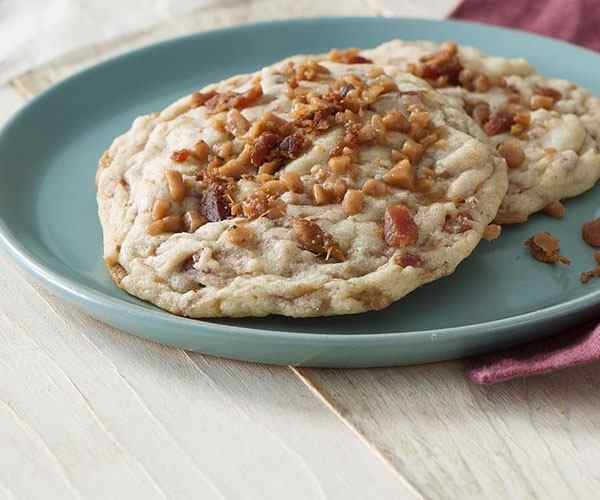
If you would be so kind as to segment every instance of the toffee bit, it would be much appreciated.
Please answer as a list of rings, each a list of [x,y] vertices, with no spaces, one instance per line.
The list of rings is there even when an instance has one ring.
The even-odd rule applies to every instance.
[[[542,232],[536,234],[524,242],[529,249],[532,255],[538,261],[551,264],[560,263],[567,265],[571,263],[570,258],[560,255],[560,244],[559,239],[547,232]]]
[[[342,261],[346,258],[344,252],[338,245],[333,236],[321,229],[317,223],[306,219],[298,218],[292,219],[292,226],[297,242],[301,248],[321,256],[325,257],[325,260],[333,259],[337,261]]]

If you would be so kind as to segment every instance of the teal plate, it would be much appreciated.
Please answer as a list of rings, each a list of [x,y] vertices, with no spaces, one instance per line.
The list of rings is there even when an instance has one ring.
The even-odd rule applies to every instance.
[[[553,333],[593,317],[599,310],[600,294],[597,281],[584,286],[579,283],[579,273],[593,266],[592,252],[578,236],[583,221],[599,215],[598,188],[567,203],[567,216],[562,222],[539,215],[523,226],[506,228],[500,240],[482,244],[451,278],[425,286],[385,310],[353,316],[310,319],[276,317],[213,321],[200,321],[173,316],[123,293],[111,282],[101,259],[101,234],[96,212],[94,176],[98,158],[114,137],[125,131],[136,116],[160,109],[205,84],[264,66],[291,54],[322,52],[334,47],[371,46],[392,38],[446,40],[475,45],[495,55],[527,57],[543,74],[564,76],[600,94],[600,56],[580,48],[526,33],[459,22],[371,18],[329,18],[259,24],[199,34],[154,45],[106,62],[67,79],[34,99],[9,122],[0,134],[0,240],[16,262],[44,285],[98,319],[133,334],[159,342],[224,357],[280,364],[340,367],[401,365],[455,358],[504,347]],[[574,260],[570,267],[544,265],[530,259],[523,246],[524,239],[544,229],[561,238],[564,253]]]

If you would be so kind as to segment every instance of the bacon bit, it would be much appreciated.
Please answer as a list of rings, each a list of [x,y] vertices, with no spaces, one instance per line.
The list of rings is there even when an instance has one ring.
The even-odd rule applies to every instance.
[[[322,230],[318,224],[310,220],[299,218],[292,219],[292,227],[300,248],[325,257],[325,260],[333,259],[341,262],[346,258],[344,253],[332,236],[328,233]]]
[[[292,160],[300,156],[300,155],[307,145],[308,141],[301,132],[295,132],[282,138],[278,134],[266,131],[262,133],[258,138],[252,151],[251,158],[252,164],[256,166],[260,166],[267,162],[277,161],[276,168],[281,168],[286,161]]]
[[[558,219],[562,219],[565,214],[565,207],[561,202],[557,200],[545,206],[543,210],[545,214]]]
[[[467,215],[463,214],[459,214],[455,217],[447,216],[443,229],[446,232],[452,234],[460,234],[472,229],[472,221]]]
[[[514,121],[514,114],[507,111],[499,110],[494,113],[484,126],[484,130],[488,136],[493,136],[502,133],[509,132]]]
[[[256,85],[251,88],[242,94],[238,94],[232,101],[231,106],[236,109],[243,109],[248,107],[254,104],[263,94],[262,88],[260,85]]]
[[[212,90],[205,93],[199,92],[194,92],[192,95],[192,107],[198,107],[203,105],[209,100],[218,95],[217,91]]]
[[[359,56],[360,49],[356,48],[351,48],[343,50],[334,49],[329,52],[328,56],[329,60],[339,63],[348,64],[361,64],[372,63],[372,61],[360,55]]]
[[[408,72],[412,73],[416,76],[428,80],[434,87],[440,87],[450,85],[460,85],[460,75],[463,67],[458,57],[457,49],[455,44],[443,44],[438,52],[429,55],[422,58],[420,64],[409,64],[407,68]]]
[[[542,232],[536,234],[525,242],[525,245],[529,248],[532,255],[535,259],[541,262],[553,264],[559,262],[568,265],[570,264],[570,259],[560,255],[560,248],[559,239],[546,232]]]
[[[562,99],[562,93],[559,91],[550,87],[538,86],[534,89],[534,94],[551,98],[555,101]]]
[[[596,247],[600,247],[600,218],[593,219],[595,220],[584,223],[582,227],[582,237],[585,242],[592,246]]]
[[[263,132],[258,138],[254,146],[251,156],[252,165],[259,166],[269,160],[274,149],[276,149],[281,140],[280,136],[271,132]]]
[[[395,257],[395,262],[402,267],[422,267],[423,261],[421,257],[417,255],[408,253],[403,255],[399,255]]]
[[[283,138],[278,147],[280,153],[284,156],[288,158],[293,159],[299,157],[306,144],[306,141],[303,135],[298,132],[296,132]]]
[[[230,200],[228,196],[228,190],[226,186],[220,183],[211,182],[203,195],[201,207],[201,213],[208,221],[213,222],[224,220],[231,216]]]
[[[252,105],[263,95],[261,86],[258,84],[252,87],[244,93],[240,93],[229,91],[222,93],[211,91],[210,95],[208,94],[201,94],[201,96],[193,96],[193,103],[199,103],[195,106],[204,105],[212,112],[220,112],[227,111],[231,109],[243,109]]]
[[[188,149],[180,149],[182,150],[177,150],[172,153],[171,156],[171,160],[172,160],[178,163],[183,163],[187,161],[191,154],[191,151]]]
[[[409,210],[406,206],[399,204],[387,208],[384,217],[384,238],[387,244],[392,247],[403,247],[415,244],[418,240],[418,228]]]

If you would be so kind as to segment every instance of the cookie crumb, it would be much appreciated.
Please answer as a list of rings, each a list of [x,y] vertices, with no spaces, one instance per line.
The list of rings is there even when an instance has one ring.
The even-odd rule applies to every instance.
[[[500,225],[496,224],[489,224],[485,229],[482,237],[487,241],[493,241],[499,238],[501,234],[502,229]]]
[[[561,219],[565,216],[565,207],[561,202],[557,200],[545,206],[543,210],[545,214],[554,218]]]
[[[547,232],[542,232],[536,234],[524,242],[529,249],[532,255],[538,261],[551,264],[560,263],[567,265],[571,263],[570,258],[560,255],[560,244],[559,239]]]

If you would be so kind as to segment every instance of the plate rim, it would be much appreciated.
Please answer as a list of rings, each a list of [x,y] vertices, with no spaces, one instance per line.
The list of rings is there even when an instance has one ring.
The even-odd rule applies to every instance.
[[[247,339],[251,336],[295,342],[313,341],[341,345],[364,345],[392,343],[400,339],[405,342],[427,338],[434,338],[438,341],[476,336],[483,334],[488,335],[534,322],[558,320],[600,304],[600,289],[592,290],[585,295],[536,310],[490,321],[451,327],[400,332],[354,334],[346,333],[332,334],[274,330],[216,323],[220,318],[195,319],[171,314],[158,308],[149,308],[123,300],[66,277],[43,264],[20,242],[0,213],[0,246],[22,270],[67,300],[83,302],[113,313],[125,313],[143,320],[154,320],[166,326],[175,325],[189,330],[191,335],[197,334],[192,327],[217,333],[225,332],[230,336],[242,336]],[[171,38],[125,52],[81,70],[53,85],[31,99],[6,121],[0,129],[0,139],[20,122],[42,100],[51,99],[53,94],[83,77],[91,77],[95,71],[102,71],[129,58],[139,56],[159,48],[165,48],[192,39],[199,39],[225,35],[233,31],[252,31],[269,27],[318,23],[361,22],[391,22],[398,21],[433,26],[441,24],[475,27],[493,32],[508,32],[545,43],[564,45],[587,56],[600,59],[600,55],[588,49],[560,40],[511,28],[492,26],[477,22],[450,20],[439,20],[404,17],[332,16],[264,21],[222,28]]]

